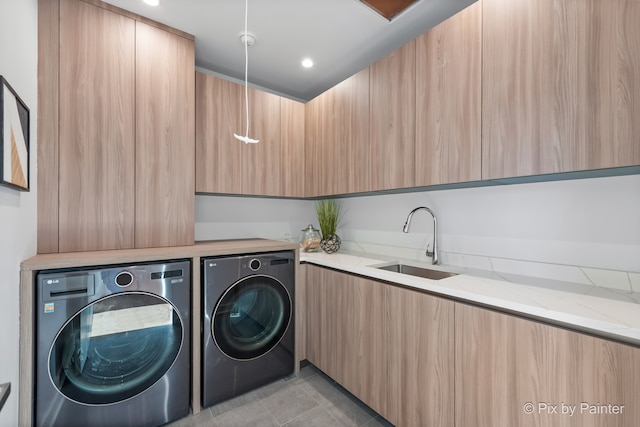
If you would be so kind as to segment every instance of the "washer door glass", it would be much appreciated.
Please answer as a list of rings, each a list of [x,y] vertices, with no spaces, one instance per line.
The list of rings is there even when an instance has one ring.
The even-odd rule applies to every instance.
[[[157,295],[127,292],[108,296],[87,306],[71,318],[59,332],[50,350],[49,359],[50,378],[59,391],[68,398],[79,403],[92,404],[110,404],[130,398],[146,390],[158,381],[173,364],[181,347],[183,335],[183,326],[179,316],[172,304]]]
[[[229,357],[241,360],[254,359],[270,351],[282,338],[289,324],[292,314],[290,296],[282,283],[271,277],[258,275],[245,278],[237,282],[228,289],[218,303],[213,313],[211,331],[214,340],[219,349]]]

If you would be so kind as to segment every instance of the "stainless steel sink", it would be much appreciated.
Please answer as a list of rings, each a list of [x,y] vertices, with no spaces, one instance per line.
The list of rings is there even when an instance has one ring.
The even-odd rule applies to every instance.
[[[455,273],[451,273],[442,271],[419,267],[407,265],[399,263],[395,263],[393,264],[387,265],[376,267],[376,268],[389,271],[410,275],[434,280],[438,280],[457,275]]]

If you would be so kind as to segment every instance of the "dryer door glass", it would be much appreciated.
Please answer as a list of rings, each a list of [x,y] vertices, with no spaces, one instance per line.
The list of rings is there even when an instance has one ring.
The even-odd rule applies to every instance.
[[[216,344],[223,353],[232,358],[242,360],[254,359],[268,352],[279,343],[286,331],[292,316],[292,308],[291,299],[284,285],[272,277],[258,275],[247,277],[237,282],[229,288],[221,298],[213,312],[212,319],[211,333]]]
[[[183,325],[175,308],[167,301],[159,296],[145,293],[126,292],[109,296],[90,304],[71,318],[58,333],[49,353],[49,371],[52,382],[63,395],[76,402],[87,404],[110,404],[130,398],[146,390],[158,381],[172,365],[178,354],[183,340]]]

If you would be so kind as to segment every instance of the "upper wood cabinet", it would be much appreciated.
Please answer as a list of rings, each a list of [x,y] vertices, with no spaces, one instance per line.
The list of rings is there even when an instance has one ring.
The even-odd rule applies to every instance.
[[[193,41],[141,22],[136,22],[136,149],[135,248],[189,245],[194,243],[195,175],[195,58]]]
[[[478,1],[416,39],[416,93],[415,186],[424,186],[481,180],[481,118],[482,4]]]
[[[234,138],[235,143],[242,144],[242,194],[254,195],[280,196],[281,142],[281,112],[280,97],[269,93],[252,88],[248,91],[250,114],[250,124],[249,137],[260,140],[257,144],[244,144]],[[246,131],[244,124],[242,128],[235,132],[240,135],[245,135]],[[244,119],[242,123],[246,123]]]
[[[416,105],[415,56],[416,42],[413,40],[370,66],[370,148],[370,178],[371,190],[382,190],[415,186],[415,109]]]
[[[640,349],[629,346],[477,307],[455,303],[455,390],[456,426],[465,427],[526,426],[548,426],[635,427],[640,417],[640,406],[636,405],[640,378]],[[617,414],[607,412],[607,405],[624,405]],[[573,407],[573,414],[562,413],[562,403],[566,411]],[[555,414],[552,407],[544,405],[556,405]]]
[[[280,98],[281,106],[281,142],[280,179],[280,195],[287,197],[305,197],[305,191],[306,166],[305,157],[305,104],[282,97]],[[310,171],[315,170],[311,166]]]
[[[245,135],[242,128],[243,106],[243,95],[241,86],[232,82],[196,71],[196,191],[204,193],[219,193],[242,194],[242,167],[241,169],[243,143],[234,138],[233,133]]]
[[[43,167],[38,170],[38,253],[47,253],[193,244],[194,165],[193,155],[194,137],[193,86],[194,60],[193,37],[96,0],[39,0],[39,73],[38,158]]]
[[[482,120],[483,132],[482,179],[488,179],[634,165],[640,164],[640,86],[637,81],[640,70],[640,2],[633,0],[590,0],[572,1],[534,0],[513,1],[507,0],[483,0],[483,83]]]
[[[314,170],[308,176],[306,196],[322,196],[362,192],[370,190],[369,177],[370,150],[369,127],[369,69],[365,69],[338,84],[306,104],[306,142],[310,155],[309,164]]]
[[[235,138],[234,134],[245,136],[246,130],[244,86],[208,74],[196,72],[196,191],[204,193],[220,193],[271,196],[283,196],[302,197],[304,177],[300,174],[304,167],[304,104],[252,88],[248,89],[250,125],[249,137],[260,140],[258,144],[247,144]],[[284,183],[283,179],[300,181],[300,183]]]

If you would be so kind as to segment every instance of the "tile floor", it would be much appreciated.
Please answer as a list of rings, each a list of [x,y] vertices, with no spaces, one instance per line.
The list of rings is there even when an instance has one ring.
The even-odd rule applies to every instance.
[[[393,426],[312,365],[306,365],[300,371],[299,376],[291,376],[220,404],[202,410],[199,414],[178,420],[168,425],[170,427],[327,427],[359,426],[372,427],[378,426],[391,427]]]

